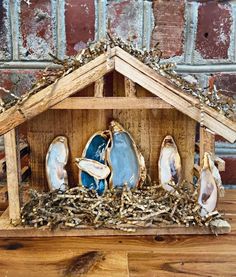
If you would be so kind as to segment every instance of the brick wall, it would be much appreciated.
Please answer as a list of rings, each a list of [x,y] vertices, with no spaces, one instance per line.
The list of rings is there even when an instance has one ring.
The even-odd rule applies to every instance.
[[[221,88],[225,94],[236,98],[236,46],[235,42],[236,34],[236,1],[228,1],[154,0],[153,1],[133,0],[17,0],[12,1],[6,0],[0,0],[0,85],[11,90],[18,95],[29,88],[32,82],[40,76],[40,70],[51,64],[49,53],[56,55],[60,58],[75,54],[78,50],[84,47],[88,41],[92,41],[101,38],[105,33],[109,21],[111,33],[116,33],[124,39],[131,39],[140,47],[148,48],[159,42],[159,46],[162,50],[164,60],[177,62],[177,71],[195,75],[204,86],[213,73],[217,87]],[[219,138],[216,147],[218,153],[226,159],[227,171],[223,176],[225,184],[236,184],[236,145],[231,145]],[[6,97],[4,92],[0,90],[0,96]]]

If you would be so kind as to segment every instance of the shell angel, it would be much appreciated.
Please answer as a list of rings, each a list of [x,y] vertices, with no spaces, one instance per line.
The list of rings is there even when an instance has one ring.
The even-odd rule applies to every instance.
[[[211,212],[212,212],[216,209],[218,198],[218,188],[222,190],[222,185],[220,175],[217,168],[216,168],[212,159],[210,153],[206,152],[204,155],[203,165],[198,183],[199,183],[200,189],[199,191],[198,202],[202,208],[201,211],[201,216],[204,216]]]
[[[46,157],[46,165],[45,163],[46,170],[46,174],[49,187],[50,190],[59,189],[63,191],[65,191],[68,187],[68,179],[67,172],[65,169],[66,164],[67,164],[69,152],[67,138],[63,136],[57,136],[52,142],[49,147]]]
[[[176,185],[181,181],[181,159],[175,142],[172,136],[168,135],[164,139],[161,146],[161,150],[158,164],[159,170],[159,181],[165,190],[170,191],[175,189],[169,184]]]

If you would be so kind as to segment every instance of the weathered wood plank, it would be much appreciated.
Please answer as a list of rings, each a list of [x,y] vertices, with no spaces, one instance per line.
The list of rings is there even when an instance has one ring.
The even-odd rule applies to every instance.
[[[124,80],[125,92],[125,96],[128,97],[136,97],[136,90],[135,83],[129,79],[125,77]]]
[[[55,83],[49,86],[32,96],[24,102],[19,106],[10,108],[6,113],[0,114],[0,135],[5,133],[11,128],[13,128],[18,125],[40,113],[47,110],[51,107],[55,105],[76,92],[84,88],[90,84],[96,81],[102,77],[107,73],[114,69],[114,63],[112,58],[108,65],[107,60],[107,56],[104,54],[59,80]],[[113,48],[112,55],[115,53]]]
[[[50,248],[50,251],[58,252],[58,249],[63,249],[62,245],[72,251],[78,251],[78,249],[87,249],[88,251],[92,250],[103,249],[105,252],[110,250],[135,252],[156,251],[160,253],[168,253],[173,252],[181,254],[184,253],[201,253],[212,252],[216,253],[218,252],[226,254],[235,254],[236,237],[234,233],[228,235],[218,236],[206,235],[204,236],[200,235],[188,236],[169,235],[163,236],[164,235],[148,236],[119,236],[113,237],[109,236],[105,237],[81,237],[61,237],[39,238],[19,238],[16,236],[12,239],[9,238],[0,240],[0,255],[5,248],[10,248],[12,243],[22,242],[24,248],[29,250],[32,249],[38,245],[39,249],[46,249]],[[50,241],[50,247],[48,246]]]
[[[200,127],[200,143],[199,147],[200,159],[200,164],[202,167],[204,155],[205,152],[209,152],[213,154],[214,156],[215,152],[215,134],[203,127]]]
[[[130,253],[128,255],[129,269],[130,277],[153,276],[219,276],[217,277],[226,276],[233,276],[236,271],[236,254],[207,253],[207,248],[205,253],[197,254],[198,253],[190,254],[184,254],[180,255],[173,251],[164,255],[157,252],[148,252],[142,253],[138,252]]]
[[[174,107],[157,97],[147,97],[131,98],[127,99],[127,97],[105,97],[101,98],[89,97],[70,97],[57,104],[50,109],[171,109]]]
[[[161,227],[137,228],[135,232],[130,233],[122,231],[110,229],[99,228],[97,229],[85,227],[76,229],[59,229],[51,231],[46,227],[40,228],[39,229],[35,228],[18,226],[14,227],[9,223],[9,219],[7,215],[9,211],[5,211],[0,218],[0,237],[6,237],[10,238],[17,237],[64,237],[71,237],[76,236],[80,237],[103,236],[139,236],[162,235],[203,235],[212,234],[211,230],[207,227],[190,227],[186,228],[185,226],[174,225],[168,226],[164,225]],[[225,234],[230,232],[230,229],[225,228],[218,228],[217,233],[220,234]]]
[[[7,178],[8,200],[9,198],[9,217],[12,223],[14,224],[18,224],[20,219],[20,209],[19,192],[20,174],[19,159],[19,155],[17,147],[16,131],[17,130],[13,129],[12,130],[5,134],[4,136],[5,154],[6,158]]]
[[[124,277],[128,276],[128,271],[127,254],[124,252],[112,251],[114,250],[106,251],[97,250],[91,251],[78,247],[78,250],[72,251],[67,247],[59,248],[56,253],[49,245],[47,249],[40,248],[38,244],[32,245],[30,251],[27,250],[22,243],[13,243],[7,247],[2,252],[1,259],[0,276],[20,276],[18,277],[31,276],[35,277],[40,276],[86,276],[91,277],[100,276],[111,277],[109,276]],[[9,258],[11,247],[18,255],[13,255]]]

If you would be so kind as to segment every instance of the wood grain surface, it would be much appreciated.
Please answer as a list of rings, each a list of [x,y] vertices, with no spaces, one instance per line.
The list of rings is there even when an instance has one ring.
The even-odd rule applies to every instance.
[[[232,231],[230,234],[216,237],[211,235],[183,236],[171,235],[173,236],[131,236],[103,237],[99,238],[91,237],[68,237],[9,239],[0,239],[0,276],[12,277],[19,276],[46,276],[116,276],[127,276],[134,277],[149,276],[153,277],[172,276],[217,276],[221,277],[228,276],[236,276],[236,191],[226,191],[226,196],[220,205],[220,209],[226,211],[226,217],[231,221]]]

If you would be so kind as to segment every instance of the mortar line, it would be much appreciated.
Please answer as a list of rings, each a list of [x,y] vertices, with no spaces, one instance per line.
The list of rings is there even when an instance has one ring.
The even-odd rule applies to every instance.
[[[59,59],[63,59],[65,57],[66,51],[66,41],[65,22],[65,0],[57,0],[56,5],[56,36],[57,56]]]
[[[11,25],[10,12],[10,8],[9,1],[5,0],[4,2],[3,0],[3,7],[6,11],[6,18],[3,23],[7,25],[6,40],[7,38],[7,49],[8,53],[6,53],[6,58],[4,60],[8,61],[12,59],[12,39],[10,29],[11,31]]]
[[[19,60],[19,20],[20,4],[19,0],[10,0],[9,4],[10,20],[11,32],[12,50],[12,59],[15,60]]]
[[[152,2],[148,1],[144,1],[143,6],[143,34],[142,39],[143,37],[142,47],[147,49],[148,50],[150,49],[151,41],[152,29],[154,20],[153,15],[152,6]]]
[[[229,58],[231,53],[232,59],[235,63],[236,59],[236,44],[235,46],[236,40],[236,3],[231,3],[232,11],[232,16],[233,20],[232,25],[232,30],[230,38],[230,44],[229,51],[232,51],[230,52],[229,53]]]
[[[95,28],[96,32],[95,37],[96,40],[99,40],[106,36],[107,24],[107,0],[94,0],[95,2],[95,15],[96,13]]]
[[[198,64],[193,65],[185,64],[177,64],[175,71],[182,73],[208,73],[208,74],[213,72],[232,73],[236,73],[236,63],[232,64],[226,64],[228,63],[224,64],[204,64],[196,65]],[[30,61],[0,61],[0,68],[1,70],[8,69],[44,69],[47,67],[56,68],[60,67],[50,61],[38,61],[32,60]]]
[[[184,43],[184,62],[187,63],[192,63],[194,58],[194,52],[195,46],[196,34],[198,15],[198,7],[199,3],[195,2],[188,2],[186,3],[185,12],[185,27],[184,38],[185,36]]]

